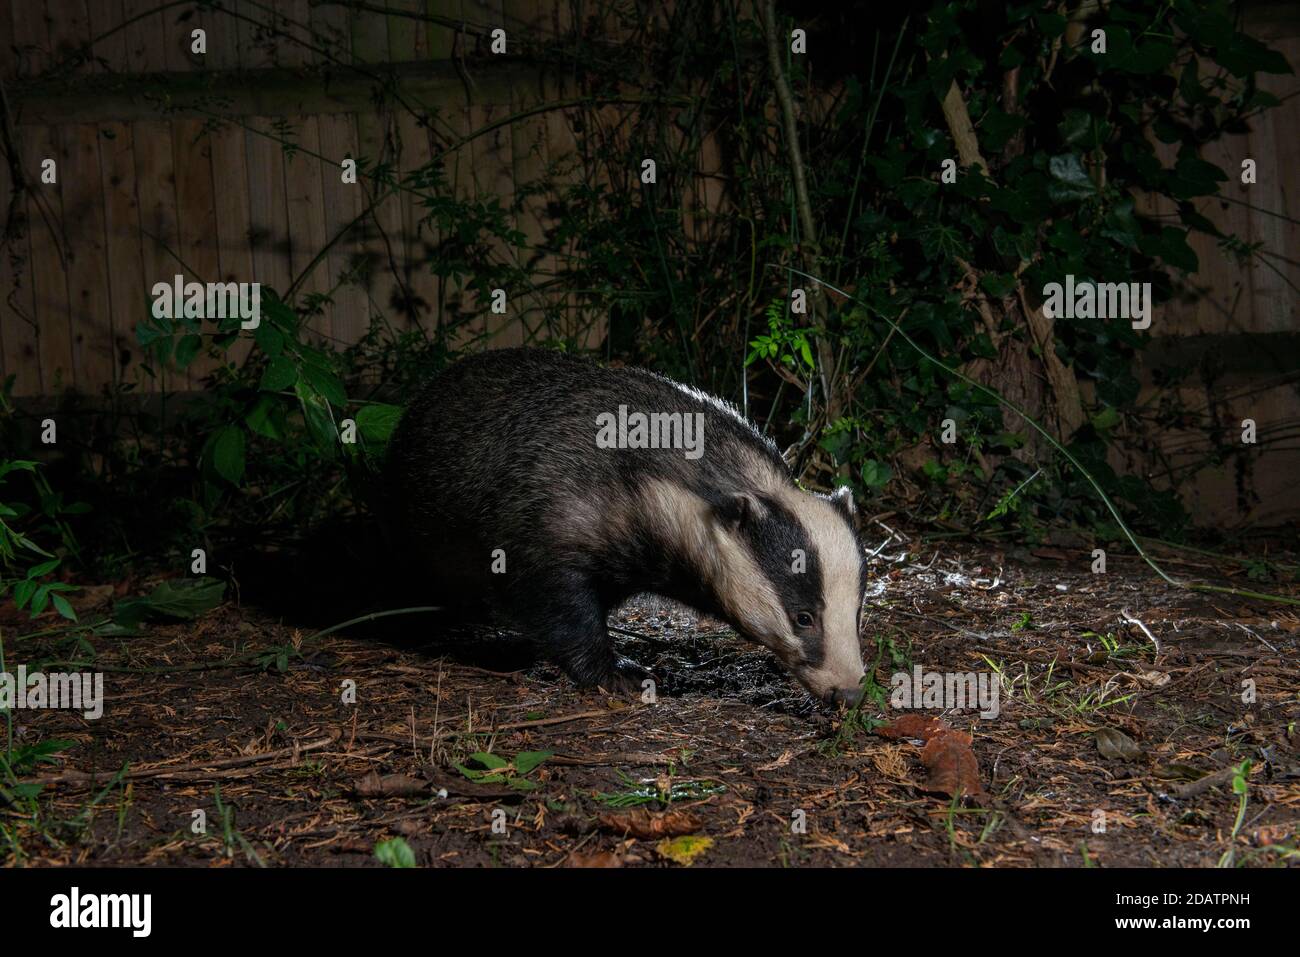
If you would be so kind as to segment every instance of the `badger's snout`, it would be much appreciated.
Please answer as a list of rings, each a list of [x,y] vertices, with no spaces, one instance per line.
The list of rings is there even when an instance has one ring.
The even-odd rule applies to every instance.
[[[831,689],[824,697],[825,702],[833,707],[842,703],[850,707],[856,706],[862,698],[862,689],[859,685],[854,687]]]

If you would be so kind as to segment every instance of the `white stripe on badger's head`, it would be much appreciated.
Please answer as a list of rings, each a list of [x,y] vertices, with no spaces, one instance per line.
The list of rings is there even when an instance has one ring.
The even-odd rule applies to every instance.
[[[798,643],[790,630],[780,598],[741,540],[718,521],[714,507],[703,499],[673,482],[652,479],[642,492],[646,507],[643,514],[653,520],[655,534],[661,536],[697,569],[724,612],[746,637],[766,645],[791,667],[799,660]]]
[[[709,502],[670,481],[651,481],[643,491],[646,515],[654,524],[654,530],[695,566],[722,610],[744,637],[767,646],[816,697],[827,701],[856,701],[863,670],[858,634],[862,590],[862,553],[851,523],[851,502],[843,493],[831,498],[804,493],[775,475],[760,488],[725,491]]]
[[[864,582],[864,557],[854,526],[854,507],[850,490],[843,486],[830,496],[820,496],[785,486],[779,498],[799,520],[812,544],[820,571],[821,613],[818,623],[820,634],[810,637],[811,642],[820,639],[820,661],[815,654],[804,667],[795,669],[795,676],[818,697],[833,701],[857,702],[861,691],[860,686],[864,673],[859,634]]]

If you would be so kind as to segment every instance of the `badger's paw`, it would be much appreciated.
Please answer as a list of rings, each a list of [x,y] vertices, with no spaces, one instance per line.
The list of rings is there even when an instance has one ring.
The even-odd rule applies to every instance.
[[[623,696],[641,696],[649,690],[653,690],[655,679],[652,673],[626,658],[619,657],[615,661],[608,673],[599,680],[598,685],[608,693]],[[648,680],[652,685],[645,685]]]

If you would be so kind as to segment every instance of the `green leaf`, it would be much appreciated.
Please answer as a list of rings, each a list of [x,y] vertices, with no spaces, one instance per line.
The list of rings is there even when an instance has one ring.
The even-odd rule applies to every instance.
[[[489,770],[496,770],[508,766],[509,762],[496,754],[484,752],[476,752],[470,755],[470,759],[482,765]]]
[[[278,398],[270,395],[262,395],[245,418],[245,423],[253,433],[278,441],[284,437],[283,421],[284,417],[283,406]]]
[[[327,454],[332,455],[337,452],[338,432],[331,414],[329,405],[321,395],[306,381],[300,379],[294,386],[308,429],[319,449]]]
[[[1120,420],[1120,416],[1117,410],[1111,407],[1106,407],[1099,413],[1091,417],[1091,423],[1097,430],[1102,431],[1110,429],[1119,424]]]
[[[133,629],[146,619],[162,618],[186,620],[192,620],[217,607],[224,598],[225,582],[207,576],[195,579],[176,579],[162,582],[147,597],[128,599],[119,602],[114,606],[113,621],[121,627]]]
[[[39,564],[29,569],[26,576],[29,579],[38,579],[48,574],[56,568],[60,564],[60,559],[56,558]]]
[[[242,429],[237,426],[224,426],[217,434],[212,444],[212,465],[218,474],[234,485],[239,485],[245,468],[245,437]]]
[[[1049,161],[1048,169],[1053,181],[1049,187],[1049,194],[1054,201],[1067,201],[1088,198],[1096,193],[1095,185],[1082,164],[1078,154],[1069,153],[1052,157]]]
[[[1159,233],[1142,237],[1139,241],[1139,249],[1148,255],[1157,256],[1165,261],[1169,265],[1188,273],[1196,273],[1198,266],[1198,258],[1186,240],[1186,231],[1174,227],[1166,226],[1161,229]]]
[[[517,754],[514,760],[516,772],[521,775],[526,775],[552,756],[553,752],[547,751],[524,751]]]
[[[387,443],[401,416],[403,410],[398,406],[380,403],[373,403],[362,407],[355,417],[358,429],[366,440],[378,444]]]
[[[189,334],[182,337],[175,346],[175,360],[178,367],[183,369],[189,366],[198,353],[202,345],[202,336],[194,334]]]
[[[301,375],[312,387],[316,391],[332,404],[339,407],[345,406],[348,400],[344,386],[340,379],[331,371],[314,366],[305,362],[301,370]]]
[[[56,611],[64,618],[74,622],[78,620],[75,611],[67,600],[61,595],[57,594],[53,594],[51,600]]]
[[[378,842],[375,846],[374,856],[382,863],[390,867],[407,869],[416,867],[415,853],[401,837]]]
[[[291,359],[284,355],[272,357],[263,373],[259,386],[261,391],[278,392],[294,387],[298,380],[298,369]]]
[[[282,331],[274,325],[269,323],[260,323],[254,331],[254,340],[267,356],[273,358],[280,356],[283,351],[286,340]]]
[[[862,479],[866,487],[876,489],[882,488],[892,479],[892,470],[889,465],[870,458],[863,463],[861,470]]]

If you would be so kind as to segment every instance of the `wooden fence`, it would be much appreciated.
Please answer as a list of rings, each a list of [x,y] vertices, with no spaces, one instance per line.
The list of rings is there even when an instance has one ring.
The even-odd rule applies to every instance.
[[[70,60],[94,38],[92,59],[57,80],[18,86],[15,109],[24,173],[30,186],[26,259],[9,265],[0,331],[0,368],[17,376],[15,395],[55,394],[69,388],[92,393],[139,374],[135,325],[146,317],[152,286],[179,273],[198,281],[255,281],[279,290],[332,295],[311,329],[341,345],[355,343],[380,313],[398,327],[445,320],[449,311],[471,314],[496,345],[521,343],[551,299],[512,303],[511,318],[490,316],[473,294],[448,288],[428,269],[436,238],[421,224],[421,197],[411,190],[381,201],[371,217],[362,215],[375,197],[366,177],[344,184],[340,164],[345,157],[387,163],[401,175],[427,165],[444,144],[501,121],[500,126],[445,154],[445,170],[458,198],[496,195],[531,249],[539,245],[547,228],[545,195],[516,199],[516,186],[534,182],[575,147],[567,114],[555,110],[501,122],[563,91],[557,81],[516,65],[495,66],[481,56],[491,30],[502,27],[513,42],[566,28],[563,3],[387,0],[393,16],[295,0],[224,0],[220,11],[177,2],[159,13],[160,0],[52,0],[7,5],[0,19],[0,46],[20,53],[5,72],[31,76]],[[165,383],[168,388],[195,387],[211,366],[203,358]],[[405,109],[380,109],[373,100],[374,87],[391,80]],[[41,182],[42,162],[55,160],[56,182]],[[193,30],[205,30],[206,52],[193,53]],[[10,194],[10,173],[0,169],[0,196]],[[440,16],[439,23],[400,16],[400,12]],[[500,243],[498,257],[520,254]],[[421,123],[436,115],[437,131]]]
[[[16,376],[15,395],[54,395],[68,388],[95,394],[112,383],[140,379],[135,326],[147,313],[151,287],[179,273],[198,280],[249,281],[333,296],[311,328],[341,345],[355,343],[377,314],[399,326],[470,314],[496,345],[531,339],[556,296],[526,296],[508,318],[491,316],[474,295],[447,287],[427,268],[437,238],[418,226],[424,212],[412,192],[385,199],[368,218],[369,187],[342,183],[338,163],[362,156],[409,172],[439,155],[457,196],[496,195],[532,250],[551,227],[545,195],[517,199],[518,190],[578,148],[569,112],[554,110],[508,119],[567,95],[560,78],[483,56],[493,28],[506,29],[507,42],[564,34],[572,26],[569,0],[381,0],[372,13],[309,0],[221,0],[221,9],[161,0],[23,0],[0,9],[0,50],[9,51],[0,73],[16,83],[12,107],[28,182],[26,248],[0,265],[0,371]],[[1192,237],[1201,266],[1180,297],[1155,315],[1141,402],[1154,401],[1164,372],[1191,367],[1179,398],[1205,414],[1185,431],[1166,431],[1150,454],[1120,464],[1146,474],[1205,456],[1207,420],[1227,436],[1247,416],[1282,450],[1249,484],[1246,503],[1238,463],[1203,470],[1189,502],[1200,521],[1280,519],[1300,515],[1300,502],[1286,492],[1300,466],[1300,338],[1296,324],[1300,261],[1296,198],[1300,193],[1300,104],[1295,76],[1264,75],[1259,85],[1284,101],[1241,135],[1207,146],[1204,155],[1234,176],[1221,198],[1196,204],[1210,219],[1266,252],[1245,266],[1205,236]],[[1300,64],[1300,26],[1293,5],[1253,4],[1247,8],[1250,31]],[[92,59],[32,86],[21,81],[74,58],[93,38]],[[168,388],[196,387],[211,366],[205,358],[167,380]],[[414,110],[376,107],[371,90],[387,81]],[[1257,162],[1257,183],[1236,181],[1244,157]],[[490,131],[443,155],[441,145],[486,127]],[[565,300],[570,332],[592,324]],[[42,161],[56,160],[57,183],[40,182]],[[0,197],[10,194],[10,171],[0,163]],[[191,50],[195,29],[205,30],[206,53]],[[495,253],[506,260],[522,253],[501,243]],[[1147,204],[1147,212],[1172,216],[1173,209]],[[706,142],[704,162],[722,162]],[[419,119],[436,113],[436,131]],[[589,342],[602,336],[598,316]]]

